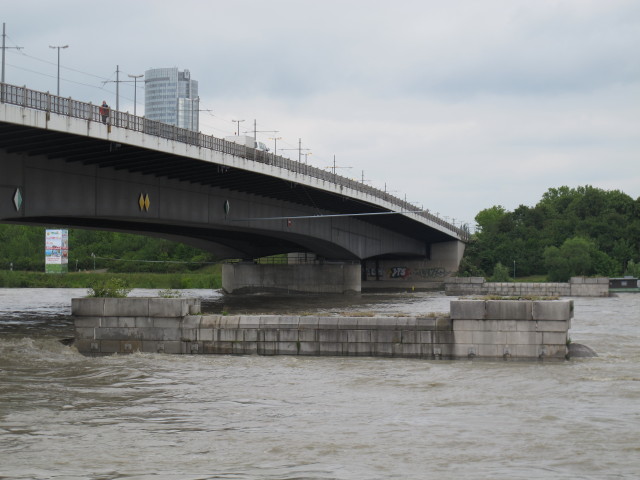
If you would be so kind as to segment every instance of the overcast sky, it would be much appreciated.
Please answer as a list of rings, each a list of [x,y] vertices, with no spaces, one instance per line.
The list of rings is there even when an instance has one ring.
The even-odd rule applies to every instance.
[[[608,190],[618,189],[637,199],[640,195],[640,1],[636,0],[218,0],[149,1],[25,0],[1,4],[0,19],[7,28],[6,46],[23,48],[6,50],[5,82],[44,91],[56,92],[57,50],[49,47],[70,45],[61,51],[61,95],[86,101],[116,103],[116,67],[123,81],[150,68],[173,67],[188,69],[199,84],[201,107],[201,132],[221,137],[235,133],[237,119],[241,130],[252,130],[256,119],[259,139],[272,148],[277,135],[279,150],[297,160],[300,137],[309,163],[322,168],[332,166],[334,155],[341,174],[366,181],[441,216],[472,224],[478,211],[498,204],[511,211],[521,205],[533,206],[550,187],[591,185]],[[120,109],[133,112],[134,83],[120,83]],[[137,112],[144,112],[144,82],[138,82]]]

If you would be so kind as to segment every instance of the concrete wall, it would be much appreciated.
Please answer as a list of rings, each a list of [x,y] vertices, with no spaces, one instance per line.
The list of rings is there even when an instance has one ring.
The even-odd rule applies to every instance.
[[[603,277],[594,278],[582,277],[572,277],[568,283],[537,283],[515,282],[486,282],[483,277],[450,277],[445,280],[445,294],[453,296],[478,295],[525,296],[593,296],[597,297],[609,295],[608,279]]]
[[[196,299],[73,299],[72,312],[75,318],[77,348],[82,354],[99,355],[140,351],[182,354],[249,354],[272,355],[361,356],[373,356],[432,359],[564,359],[567,354],[566,341],[574,304],[570,301],[451,301],[451,316],[395,317],[391,316],[363,317],[288,316],[271,315],[247,316],[195,315],[200,307]]]
[[[223,265],[222,272],[222,288],[227,293],[279,292],[294,293],[356,293],[361,291],[361,268],[359,264],[272,264],[232,263]]]

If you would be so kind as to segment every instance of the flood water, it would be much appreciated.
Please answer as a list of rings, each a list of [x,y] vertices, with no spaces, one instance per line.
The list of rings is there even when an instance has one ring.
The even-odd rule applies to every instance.
[[[575,298],[575,315],[570,332],[572,340],[595,349],[599,357],[559,362],[449,361],[371,358],[224,356],[187,356],[148,354],[84,357],[58,340],[74,336],[69,299],[86,295],[86,290],[58,289],[0,289],[0,479],[236,479],[481,479],[640,479],[640,294],[622,294],[608,298]],[[448,312],[451,298],[438,293],[377,294],[346,296],[275,296],[226,297],[213,290],[183,292],[202,298],[205,313],[393,312],[415,313]],[[156,295],[156,291],[134,290],[133,296]]]

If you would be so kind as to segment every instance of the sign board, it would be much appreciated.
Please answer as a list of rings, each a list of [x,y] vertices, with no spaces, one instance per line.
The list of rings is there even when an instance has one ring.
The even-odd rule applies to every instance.
[[[47,229],[45,233],[45,273],[68,273],[68,230],[62,230],[58,229],[54,230]]]

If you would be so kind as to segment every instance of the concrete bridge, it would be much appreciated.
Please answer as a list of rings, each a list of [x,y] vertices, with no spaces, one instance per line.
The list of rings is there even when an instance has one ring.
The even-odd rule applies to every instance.
[[[360,289],[360,279],[369,280],[433,280],[457,269],[468,235],[467,231],[371,186],[299,162],[209,136],[112,110],[106,124],[101,121],[98,106],[6,84],[0,84],[0,222],[121,231],[156,236],[182,242],[213,252],[220,259],[250,260],[270,255],[295,252],[311,253],[317,262],[350,269],[341,291]],[[262,266],[257,280],[244,281],[239,271],[228,290],[264,286],[264,282],[293,291],[303,283],[320,284],[314,272],[308,278],[283,280],[288,274],[281,271],[268,281]],[[228,267],[225,276],[232,279],[235,267]],[[410,272],[422,272],[420,279],[411,279]],[[338,281],[332,277],[323,282],[330,285]]]

